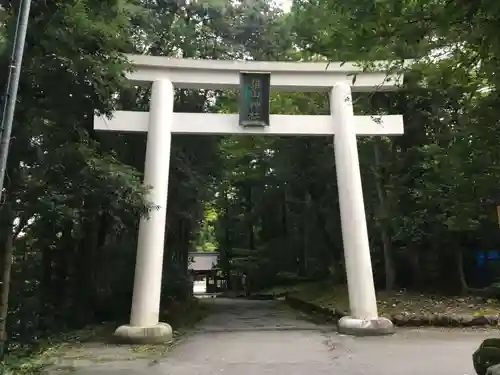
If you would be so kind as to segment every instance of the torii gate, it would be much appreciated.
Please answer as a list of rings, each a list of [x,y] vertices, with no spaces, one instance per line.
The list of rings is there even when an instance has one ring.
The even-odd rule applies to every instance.
[[[130,324],[117,328],[115,336],[126,342],[147,343],[169,341],[173,334],[168,323],[159,323],[159,316],[171,142],[171,134],[226,134],[310,136],[334,136],[335,161],[339,194],[342,233],[350,306],[350,316],[342,318],[338,323],[339,332],[360,335],[389,334],[394,331],[391,321],[378,316],[362,189],[356,135],[403,135],[403,121],[400,115],[383,116],[377,120],[369,116],[354,116],[351,90],[369,92],[377,90],[396,90],[403,76],[389,75],[384,72],[363,72],[361,68],[351,63],[230,61],[183,59],[138,55],[128,55],[136,70],[127,76],[131,81],[153,81],[150,108],[150,112],[117,111],[111,119],[95,116],[93,129],[105,131],[148,132],[144,177],[144,183],[151,186],[150,199],[160,208],[151,212],[150,217],[141,219],[140,223]],[[217,114],[173,113],[174,87],[189,89],[216,89],[243,88],[243,107],[241,115]],[[273,89],[283,91],[329,91],[331,115],[269,115],[269,83]],[[252,82],[257,101],[248,96]],[[353,74],[358,75],[353,83]]]

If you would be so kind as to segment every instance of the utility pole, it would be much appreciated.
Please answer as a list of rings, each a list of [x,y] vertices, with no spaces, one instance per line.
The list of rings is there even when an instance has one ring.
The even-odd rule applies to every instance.
[[[5,91],[2,116],[2,121],[0,127],[0,207],[2,203],[3,190],[11,135],[21,69],[31,4],[31,0],[20,0],[12,53],[9,65],[9,72],[7,85]],[[3,259],[4,263],[0,283],[1,288],[0,303],[0,361],[3,366],[7,337],[6,322],[8,310],[8,303],[10,284],[10,274],[12,263],[12,255],[13,247],[11,242],[4,250]]]
[[[9,74],[4,99],[2,117],[2,121],[0,127],[0,204],[1,201],[7,164],[12,127],[16,103],[22,62],[30,9],[31,5],[31,0],[21,0],[19,8],[12,53],[9,66]]]

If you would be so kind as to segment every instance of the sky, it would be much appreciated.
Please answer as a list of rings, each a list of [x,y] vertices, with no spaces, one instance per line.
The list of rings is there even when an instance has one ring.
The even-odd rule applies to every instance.
[[[289,11],[291,7],[292,3],[292,0],[281,0],[277,1],[280,2],[282,7],[285,11]]]

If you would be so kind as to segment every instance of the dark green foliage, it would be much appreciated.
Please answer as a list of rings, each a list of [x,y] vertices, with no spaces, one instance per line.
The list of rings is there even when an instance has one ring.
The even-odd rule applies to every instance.
[[[500,301],[500,282],[495,282],[488,287],[486,293],[488,298],[492,298],[499,299]]]
[[[491,338],[483,341],[480,346],[473,354],[473,361],[475,370],[478,375],[485,375],[487,370],[490,366],[495,365],[500,363],[500,339],[496,338]]]

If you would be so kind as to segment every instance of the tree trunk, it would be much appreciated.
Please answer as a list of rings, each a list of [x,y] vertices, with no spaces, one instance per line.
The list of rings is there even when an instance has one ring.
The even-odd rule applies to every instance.
[[[1,221],[5,220],[1,228],[3,241],[0,245],[2,248],[0,253],[2,265],[1,292],[0,299],[0,360],[2,359],[5,351],[7,339],[6,321],[8,313],[8,307],[10,287],[11,277],[11,273],[13,258],[13,223],[12,212],[9,207],[6,207],[4,212],[5,218]]]
[[[464,268],[463,256],[463,252],[461,247],[457,247],[459,248],[455,249],[456,263],[457,269],[457,273],[459,280],[460,291],[461,295],[465,295],[468,293],[469,289],[465,275]]]
[[[288,269],[293,266],[291,257],[294,255],[292,251],[293,247],[293,230],[290,229],[293,227],[293,219],[291,219],[291,214],[292,210],[290,209],[289,204],[290,193],[288,184],[285,184],[283,188],[282,200],[281,209],[281,218],[280,223],[281,229],[281,233],[283,240],[283,249],[280,254],[284,268]]]
[[[73,310],[75,327],[80,328],[88,322],[92,322],[95,317],[95,310],[94,306],[96,295],[96,270],[94,266],[96,259],[100,221],[95,219],[95,213],[97,210],[97,204],[87,199],[83,205],[84,216],[82,220],[80,231],[80,237],[78,241],[73,268],[73,291],[74,301]]]
[[[384,259],[385,281],[385,290],[390,291],[394,289],[395,279],[396,275],[395,268],[392,256],[392,243],[386,231],[382,229],[381,233],[383,249]]]
[[[50,318],[52,323],[58,321],[67,323],[72,319],[73,313],[69,307],[72,305],[73,301],[71,294],[72,285],[70,284],[71,264],[71,260],[75,253],[72,231],[74,226],[73,222],[68,221],[62,229],[62,235],[60,241],[60,246],[52,250],[48,249],[47,251],[52,251],[53,265],[47,265],[48,268],[44,271],[53,273],[50,279],[50,293],[49,297],[54,313]]]
[[[422,269],[420,263],[420,256],[418,250],[414,249],[409,249],[407,254],[412,274],[412,287],[418,290],[422,290],[423,286],[423,280]]]
[[[255,248],[255,236],[253,218],[253,204],[252,187],[249,183],[246,187],[246,192],[247,196],[246,203],[246,209],[245,211],[246,215],[246,219],[248,227],[248,234],[249,238],[248,241],[248,245],[249,249],[254,250]]]
[[[224,261],[223,265],[226,278],[226,286],[229,291],[233,289],[231,273],[231,247],[230,226],[231,220],[230,222],[229,209],[230,209],[228,195],[226,191],[224,191],[224,242],[222,248],[224,252],[224,256],[223,257]]]
[[[188,276],[188,259],[189,249],[191,230],[191,222],[187,219],[181,219],[182,237],[182,246],[181,260],[180,264],[182,265],[183,275]]]
[[[392,253],[392,242],[389,233],[389,223],[388,225],[389,215],[386,197],[384,193],[382,181],[380,174],[380,153],[378,140],[374,140],[374,156],[375,166],[373,171],[374,173],[375,183],[379,206],[379,219],[384,262],[385,278],[385,289],[389,291],[394,289],[395,279],[395,268]]]
[[[298,257],[298,276],[307,276],[307,265],[309,242],[311,225],[313,225],[312,221],[311,212],[312,200],[310,192],[306,192],[304,197],[305,203],[305,211],[302,216],[302,245],[300,248],[301,250]]]
[[[288,226],[288,205],[287,201],[288,197],[287,186],[285,186],[283,190],[282,200],[281,211],[281,228],[283,237],[288,249],[288,233],[289,235]]]
[[[41,253],[42,257],[41,264],[41,280],[39,288],[40,292],[38,302],[39,300],[39,311],[40,315],[39,326],[41,331],[44,332],[48,331],[54,321],[54,313],[56,309],[54,307],[54,297],[56,290],[53,286],[53,277],[55,276],[53,270],[53,265],[55,262],[54,256],[55,250],[50,247],[49,243],[42,243],[40,240],[40,245],[42,245]]]

